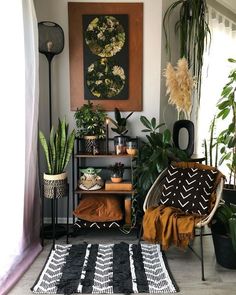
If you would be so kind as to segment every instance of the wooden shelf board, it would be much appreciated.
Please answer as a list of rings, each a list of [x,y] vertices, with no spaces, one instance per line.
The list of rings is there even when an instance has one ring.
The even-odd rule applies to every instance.
[[[95,155],[87,154],[75,154],[74,156],[77,158],[110,158],[108,157],[113,158],[132,158],[136,157],[128,154],[122,154],[118,155],[114,154],[99,154]]]
[[[80,194],[134,194],[137,192],[134,190],[107,190],[103,189],[97,190],[85,190],[77,189],[76,188],[75,193]]]

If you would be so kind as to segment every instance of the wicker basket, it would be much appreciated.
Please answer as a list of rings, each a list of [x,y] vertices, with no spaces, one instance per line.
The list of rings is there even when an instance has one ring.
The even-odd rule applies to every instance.
[[[44,197],[49,198],[54,198],[54,190],[56,187],[56,198],[61,198],[67,196],[68,196],[67,176],[67,173],[65,172],[60,174],[54,175],[49,175],[44,173],[43,179],[44,187]]]

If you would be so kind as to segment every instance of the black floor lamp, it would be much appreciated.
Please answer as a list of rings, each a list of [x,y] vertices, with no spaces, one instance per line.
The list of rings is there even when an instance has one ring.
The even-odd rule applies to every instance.
[[[39,45],[39,52],[45,55],[48,61],[48,65],[49,89],[49,123],[50,131],[52,127],[52,98],[51,77],[51,63],[54,56],[59,54],[63,51],[64,47],[64,33],[61,27],[57,24],[53,22],[48,21],[38,22]],[[43,237],[48,237],[48,238],[52,237],[52,226],[44,227],[44,222],[42,228],[42,233]],[[56,232],[58,236],[65,234],[65,228],[57,225],[56,228]],[[44,197],[42,197],[42,218],[44,218]],[[51,202],[52,214],[52,220],[53,216],[54,201],[52,198]],[[56,225],[57,223],[57,214],[56,216]],[[57,208],[57,200],[56,198],[56,206]],[[56,213],[58,211],[56,208]],[[53,225],[53,219],[52,223]]]
[[[52,108],[51,87],[51,62],[54,56],[59,54],[63,51],[64,47],[64,33],[61,27],[57,24],[53,22],[45,21],[38,23],[39,39],[39,52],[45,55],[48,61],[49,77],[49,119],[50,131],[52,127]]]

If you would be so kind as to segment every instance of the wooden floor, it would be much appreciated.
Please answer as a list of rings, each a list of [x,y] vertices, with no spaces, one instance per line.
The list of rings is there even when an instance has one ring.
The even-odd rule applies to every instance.
[[[230,295],[236,294],[236,270],[228,270],[216,264],[213,245],[211,236],[204,237],[205,261],[205,270],[206,282],[201,281],[200,263],[198,259],[189,249],[185,251],[179,250],[172,247],[166,253],[172,274],[180,290],[178,294],[193,295]],[[15,286],[9,293],[11,295],[22,295],[33,294],[30,290],[43,266],[51,248],[51,241],[46,239],[44,249],[29,269]],[[137,243],[136,233],[126,235],[118,231],[108,230],[104,232],[98,231],[87,231],[75,238],[70,238],[69,242],[73,244],[82,242],[97,243],[106,243],[110,242],[115,243],[122,241],[129,243]],[[193,245],[195,250],[199,250],[199,238],[195,238]],[[58,239],[56,243],[65,243],[65,238]]]

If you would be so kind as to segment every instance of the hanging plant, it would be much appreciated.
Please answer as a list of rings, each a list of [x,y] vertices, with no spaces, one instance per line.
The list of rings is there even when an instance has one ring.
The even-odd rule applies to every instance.
[[[208,37],[210,37],[210,30],[207,21],[207,7],[206,0],[178,0],[171,4],[165,13],[163,20],[163,24],[166,41],[166,48],[169,55],[169,59],[171,59],[171,47],[169,35],[169,21],[172,14],[177,9],[179,9],[179,18],[175,24],[175,33],[179,33],[180,47],[180,57],[186,57],[191,68],[192,74],[197,80],[197,95],[199,100],[200,96],[201,82],[201,77],[203,61],[203,54],[207,44],[208,44]]]

